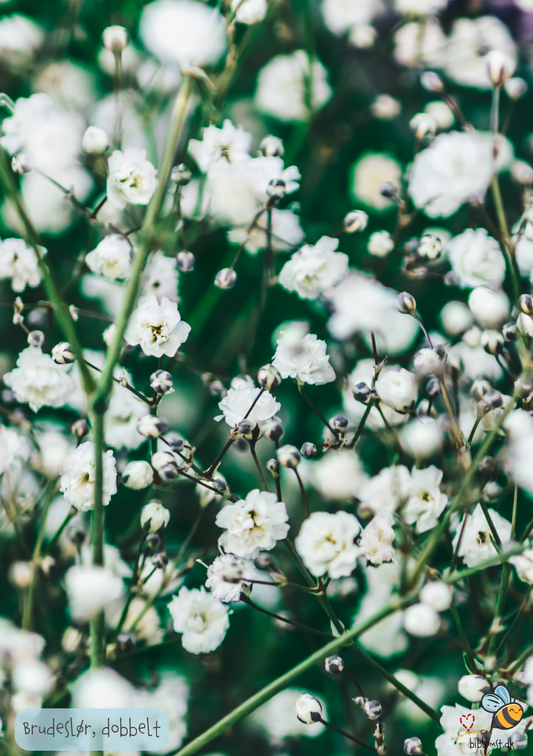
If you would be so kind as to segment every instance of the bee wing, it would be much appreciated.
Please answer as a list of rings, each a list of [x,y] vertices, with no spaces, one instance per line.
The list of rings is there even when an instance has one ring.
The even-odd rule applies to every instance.
[[[506,687],[502,685],[498,685],[495,689],[495,695],[499,696],[505,704],[506,703],[510,703],[510,695]]]
[[[504,705],[504,701],[496,694],[487,694],[483,696],[481,703],[484,710],[488,712],[496,712]]]

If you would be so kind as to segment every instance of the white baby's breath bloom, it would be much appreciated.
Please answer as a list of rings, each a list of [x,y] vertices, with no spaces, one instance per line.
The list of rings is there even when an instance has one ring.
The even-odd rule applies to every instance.
[[[162,251],[155,252],[143,273],[141,280],[141,288],[143,296],[154,295],[160,303],[164,296],[172,302],[179,302],[178,291],[178,284],[179,276],[175,256],[169,257],[165,255]]]
[[[258,555],[260,550],[270,550],[275,547],[277,541],[286,538],[289,528],[287,511],[284,502],[278,502],[276,495],[255,489],[248,493],[244,500],[240,500],[232,504],[226,504],[218,513],[215,520],[216,525],[226,530],[219,538],[219,543],[226,551],[242,557],[254,558]]]
[[[223,414],[215,417],[217,421],[224,419],[229,426],[233,427],[246,417],[254,425],[266,421],[275,415],[281,407],[269,391],[265,391],[261,393],[261,389],[252,386],[244,385],[238,388],[230,388],[226,395],[218,405]]]
[[[156,357],[168,356],[173,357],[183,343],[187,340],[191,327],[182,320],[176,304],[163,297],[159,303],[155,295],[140,298],[137,307],[131,317],[124,336],[125,340],[132,346],[139,345],[145,354]]]
[[[300,382],[315,385],[321,385],[335,380],[335,373],[329,362],[326,342],[318,339],[315,334],[307,334],[299,341],[295,343],[289,342],[282,338],[278,340],[278,346],[271,364],[279,370],[282,378],[293,378]]]
[[[458,284],[463,288],[469,288],[479,286],[487,286],[491,288],[498,288],[505,278],[505,261],[498,243],[493,237],[489,236],[486,230],[482,228],[475,229],[468,229],[451,240],[447,246],[447,252],[452,268],[458,279]]]
[[[22,691],[32,694],[37,694],[43,696],[49,689],[53,681],[53,676],[51,670],[44,662],[37,659],[28,659],[20,662],[14,666],[12,673],[12,683],[15,691]]]
[[[4,15],[0,21],[0,58],[5,62],[15,66],[27,64],[40,46],[44,40],[44,32],[41,26],[25,16],[18,14]]]
[[[82,141],[82,149],[89,154],[104,154],[109,146],[109,138],[106,132],[102,129],[96,126],[89,126],[85,132]]]
[[[351,2],[351,0],[322,0],[321,9],[325,24],[334,34],[339,36],[343,35],[345,31],[363,24],[367,24],[372,20],[373,16],[379,8],[378,0],[360,0],[356,3]]]
[[[260,22],[266,14],[267,8],[267,0],[244,0],[244,3],[240,0],[232,0],[231,6],[232,10],[236,10],[236,20],[241,23],[250,24],[254,24]]]
[[[87,511],[94,508],[96,485],[96,449],[93,442],[84,442],[69,454],[63,466],[60,482],[60,489],[67,501],[81,511]],[[108,505],[112,496],[117,492],[116,475],[116,467],[113,452],[109,450],[103,454],[103,506]]]
[[[68,373],[68,367],[56,364],[48,354],[43,354],[41,348],[29,346],[20,353],[16,362],[17,367],[3,376],[4,383],[11,388],[18,402],[29,403],[30,408],[35,411],[44,406],[59,407],[64,405],[74,390],[74,383]]]
[[[99,669],[93,667],[79,676],[72,685],[72,704],[77,707],[84,708],[100,708],[129,707],[135,705],[136,691],[132,684],[110,667],[106,667]]]
[[[394,249],[394,242],[391,235],[388,231],[383,230],[375,232],[370,236],[367,248],[369,253],[375,256],[384,257]]]
[[[173,620],[174,631],[182,634],[182,644],[184,649],[193,654],[208,653],[219,647],[223,640],[229,627],[228,608],[211,594],[206,591],[204,587],[189,589],[183,586],[176,597],[174,596],[168,607]]]
[[[392,370],[382,371],[376,383],[376,391],[380,399],[391,408],[398,412],[409,412],[413,409],[417,396],[417,383],[415,374],[402,368],[398,370]]]
[[[453,545],[455,550],[458,545],[461,532],[465,524],[463,535],[459,546],[458,555],[463,558],[466,565],[472,567],[485,560],[496,555],[497,551],[494,545],[492,533],[482,508],[479,503],[465,522],[464,518],[456,524]],[[511,524],[497,512],[490,508],[488,511],[493,524],[502,542],[509,540],[511,532]]]
[[[397,99],[385,94],[380,94],[372,104],[370,109],[375,117],[384,120],[390,120],[396,117],[401,112],[401,104]]]
[[[429,637],[436,634],[440,626],[440,618],[438,613],[429,605],[422,603],[417,603],[407,609],[404,613],[403,620],[405,628],[409,634],[419,637]]]
[[[492,160],[488,146],[472,133],[454,131],[445,134],[441,134],[425,149],[419,153],[415,159],[410,176],[409,190],[415,206],[421,209],[430,217],[449,216],[455,213],[461,205],[474,199],[483,199],[492,177]]]
[[[282,269],[279,276],[279,283],[289,291],[296,291],[299,296],[304,299],[316,299],[324,290],[337,284],[344,278],[348,270],[348,255],[336,251],[340,240],[324,236],[314,245],[305,245],[291,257]]]
[[[455,123],[455,117],[453,111],[447,103],[438,100],[427,103],[424,107],[424,112],[431,116],[436,123],[439,129],[448,129]]]
[[[11,288],[16,292],[23,292],[27,286],[34,288],[39,285],[42,279],[42,274],[39,267],[37,256],[33,248],[28,246],[22,239],[7,239],[0,242],[0,279],[11,279]],[[41,246],[39,248],[41,256],[46,256],[47,250]]]
[[[459,694],[469,701],[475,703],[480,702],[484,694],[490,691],[490,685],[486,678],[480,675],[465,675],[458,681],[458,690]]]
[[[147,461],[139,460],[134,460],[127,464],[122,474],[122,481],[126,487],[135,490],[140,490],[149,486],[153,481],[153,470]]]
[[[323,65],[314,57],[312,67],[308,55],[302,50],[297,50],[290,54],[274,56],[259,72],[255,101],[258,109],[283,121],[300,121],[306,119],[308,111],[305,98],[305,88],[307,79],[312,82],[312,89],[311,98],[313,110],[319,110],[331,97],[332,91],[327,81],[327,72]]]
[[[414,366],[418,374],[425,375],[434,375],[442,372],[444,365],[444,359],[435,348],[426,347],[417,352],[414,358]]]
[[[218,11],[202,3],[191,0],[158,0],[144,7],[140,23],[140,36],[145,46],[157,57],[164,61],[178,63],[181,67],[194,66],[202,66],[217,63],[227,48],[226,26],[223,18]]]
[[[123,580],[119,577],[115,576],[109,568],[93,565],[76,565],[68,570],[65,576],[65,587],[67,592],[71,613],[74,619],[81,621],[85,621],[93,617],[103,609],[121,596],[124,587]]]
[[[467,330],[473,323],[473,317],[467,305],[462,302],[453,300],[446,303],[440,313],[440,320],[446,332],[450,335],[455,336]]]
[[[492,715],[481,708],[473,710],[455,703],[455,707],[447,706],[441,706],[442,715],[440,723],[444,733],[438,736],[435,742],[438,756],[468,756],[472,751],[469,741],[470,737],[465,735],[466,729],[464,722],[468,723],[470,729],[477,732],[491,728]]]
[[[294,705],[298,720],[304,724],[309,725],[318,721],[322,718],[323,712],[322,704],[319,699],[307,693],[302,693],[296,700]]]
[[[515,567],[519,579],[533,586],[533,549],[530,548],[525,550],[522,554],[513,556],[509,560],[511,564]]]
[[[475,319],[480,326],[487,328],[496,328],[502,324],[508,317],[510,312],[510,304],[509,299],[503,290],[495,291],[484,286],[477,286],[471,293],[468,300],[469,307]]]
[[[140,519],[141,525],[144,529],[151,533],[155,533],[161,529],[166,527],[170,519],[170,511],[166,508],[158,500],[153,500],[145,505],[141,511],[141,515]]]
[[[113,279],[118,278],[122,279],[126,278],[129,272],[133,251],[127,239],[123,236],[117,234],[113,234],[106,237],[87,255],[85,260],[90,270],[95,273],[100,274]]]
[[[411,487],[409,497],[402,512],[405,520],[408,524],[416,525],[415,528],[418,533],[422,533],[434,527],[437,523],[440,515],[446,506],[448,501],[447,496],[441,492],[439,487],[444,473],[433,465],[422,469],[413,468],[411,475]]]
[[[381,193],[382,184],[391,184],[399,189],[402,173],[401,166],[396,160],[386,154],[376,153],[368,153],[360,158],[353,166],[353,181],[352,192],[355,198],[375,209],[382,210],[391,206],[392,200]]]
[[[104,417],[105,440],[108,445],[117,449],[123,448],[130,449],[137,448],[145,439],[137,430],[139,420],[150,412],[147,404],[138,398],[134,394],[124,387],[115,384],[108,407]]]
[[[429,417],[421,417],[407,423],[401,430],[399,436],[402,449],[417,460],[423,460],[430,457],[442,448],[442,431],[437,421]]]
[[[305,724],[299,721],[295,714],[294,703],[302,694],[302,690],[289,688],[277,694],[251,714],[250,719],[255,726],[261,729],[272,743],[280,743],[285,738],[295,738],[300,736],[308,738],[315,738],[324,732],[326,728],[321,723]],[[326,706],[324,700],[318,699],[322,705],[323,717],[327,722]]]
[[[362,532],[359,543],[360,553],[371,563],[377,565],[390,561],[394,558],[395,551],[393,545],[395,534],[392,525],[391,518],[381,515],[375,515],[371,521]]]
[[[359,496],[362,507],[377,514],[392,515],[400,504],[405,503],[409,495],[411,487],[411,476],[407,467],[401,465],[385,468],[377,475],[368,480],[362,488]]]
[[[305,237],[298,216],[289,209],[280,210],[275,207],[272,211],[272,249],[279,252],[289,250],[299,246]],[[264,214],[249,234],[247,227],[234,228],[228,231],[228,238],[230,242],[237,244],[244,244],[247,251],[254,256],[260,249],[264,249],[267,245],[267,228]]]
[[[441,581],[432,581],[425,584],[420,593],[420,601],[430,606],[436,611],[441,612],[447,610],[451,605],[453,595],[451,586]]]
[[[312,574],[318,577],[327,573],[332,578],[348,576],[354,571],[360,550],[355,541],[361,531],[361,527],[356,517],[348,512],[339,511],[333,514],[325,512],[314,512],[305,520],[295,541],[296,548],[306,566]]]
[[[207,573],[206,586],[211,592],[213,596],[224,603],[240,601],[241,592],[249,596],[251,583],[245,579],[251,579],[255,576],[256,570],[251,562],[231,554],[223,554],[215,559],[213,563],[208,567]]]
[[[205,173],[216,163],[221,160],[233,163],[246,160],[249,156],[252,143],[252,134],[245,132],[242,126],[235,127],[227,118],[221,128],[211,125],[203,129],[201,140],[191,139],[188,145],[189,151],[194,158],[201,170]]]
[[[359,496],[359,491],[367,478],[358,455],[351,450],[344,449],[337,452],[326,454],[309,466],[312,484],[319,491],[321,495],[329,499],[349,500]]]
[[[108,161],[109,173],[107,181],[107,197],[109,202],[118,209],[124,209],[128,203],[136,205],[147,205],[157,186],[156,169],[146,158],[146,151],[130,147],[123,152],[115,149]]]

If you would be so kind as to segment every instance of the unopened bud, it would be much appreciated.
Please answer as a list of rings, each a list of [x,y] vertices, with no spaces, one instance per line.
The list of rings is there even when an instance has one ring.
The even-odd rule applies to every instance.
[[[524,314],[531,315],[533,314],[533,296],[529,294],[522,294],[519,299],[519,305],[521,310]]]
[[[331,418],[329,422],[333,430],[343,431],[347,429],[349,425],[348,419],[344,416],[339,414]]]
[[[440,93],[444,91],[444,85],[442,80],[438,74],[434,72],[430,71],[426,71],[421,75],[420,79],[422,87],[427,91],[436,93]]]
[[[485,456],[479,463],[479,471],[484,475],[491,475],[496,467],[496,461],[493,457],[489,456]]]
[[[516,64],[514,60],[506,54],[499,50],[492,50],[487,54],[485,59],[489,78],[494,87],[501,87],[513,74],[516,68]]]
[[[54,362],[61,365],[67,364],[71,364],[75,359],[74,355],[71,350],[70,344],[66,342],[61,342],[52,348],[51,355]]]
[[[518,160],[513,163],[511,167],[511,173],[512,177],[518,184],[529,185],[533,184],[533,168],[529,164],[524,161]]]
[[[432,260],[438,258],[442,251],[443,247],[443,243],[441,238],[435,234],[427,233],[421,237],[417,250],[419,256]]]
[[[176,258],[177,264],[177,268],[182,272],[190,272],[194,270],[195,264],[195,258],[194,254],[189,251],[183,250],[177,254]]]
[[[254,564],[257,569],[264,571],[271,570],[273,567],[273,559],[272,555],[268,552],[260,552],[254,561]]]
[[[82,418],[77,421],[71,426],[71,430],[73,434],[76,438],[80,439],[84,438],[88,434],[90,430],[90,426],[86,420]]]
[[[372,396],[372,389],[364,382],[358,382],[353,388],[353,395],[356,400],[364,404],[368,404]]]
[[[152,374],[150,378],[150,386],[158,395],[162,396],[168,393],[172,393],[174,391],[173,386],[173,382],[171,374],[167,371],[160,369]]]
[[[511,99],[516,100],[522,97],[526,93],[528,86],[525,80],[521,78],[517,77],[513,77],[504,82],[504,88],[507,94]]]
[[[399,197],[399,191],[397,186],[391,182],[383,182],[380,187],[380,193],[384,198],[393,200],[397,200]]]
[[[417,307],[415,298],[410,294],[406,292],[399,293],[397,300],[397,307],[398,311],[404,314],[411,314],[416,311],[416,307]]]
[[[266,135],[268,136],[264,137],[259,146],[264,155],[268,157],[283,157],[284,152],[284,148],[282,140],[275,136],[271,135]]]
[[[518,336],[517,323],[511,321],[507,323],[502,327],[502,335],[505,341],[509,342],[513,342],[517,341]]]
[[[353,233],[364,230],[366,228],[368,221],[368,214],[358,209],[347,214],[344,220],[344,231],[347,233]]]
[[[340,656],[334,655],[329,657],[325,661],[325,670],[329,673],[335,675],[341,674],[344,668],[344,661]]]
[[[177,452],[182,450],[185,444],[184,440],[179,434],[175,433],[168,433],[165,437],[165,441],[167,445],[173,452]]]
[[[185,164],[182,163],[173,167],[171,173],[171,181],[179,186],[184,186],[188,184],[191,180],[192,174]]]
[[[169,561],[167,556],[165,552],[160,552],[152,557],[152,565],[158,569],[163,569],[167,566]]]
[[[364,704],[363,710],[368,719],[373,720],[378,719],[382,714],[382,706],[380,702],[376,700],[368,701]]]
[[[420,739],[416,737],[407,738],[404,742],[404,751],[407,756],[419,756],[422,752],[422,744]]]
[[[164,451],[162,452],[157,452],[151,456],[151,465],[158,473],[163,480],[168,481],[175,479],[178,475],[178,464],[173,452]]]
[[[122,26],[114,25],[106,28],[103,33],[103,41],[104,47],[114,53],[122,52],[126,47],[128,43],[128,34],[126,29]]]
[[[271,458],[266,465],[267,469],[275,479],[280,477],[280,464],[277,459]]]
[[[437,123],[433,117],[426,113],[417,113],[411,120],[409,124],[410,127],[414,132],[416,139],[422,139],[427,136],[431,137],[435,135],[437,127]]]
[[[18,174],[23,175],[28,173],[32,171],[32,166],[26,153],[20,152],[12,158],[11,165],[13,171]]]
[[[146,539],[146,546],[152,550],[158,549],[161,543],[160,536],[155,532],[149,534]]]
[[[263,435],[270,440],[275,441],[279,441],[283,438],[284,434],[284,430],[282,424],[278,420],[272,419],[263,424],[262,429]]]
[[[286,193],[286,182],[282,179],[272,179],[269,183],[267,187],[266,193],[268,197],[274,200],[278,200],[283,198]]]
[[[235,272],[232,268],[224,268],[219,271],[216,275],[215,280],[215,284],[218,288],[226,290],[234,287],[237,279],[237,276]]]
[[[151,415],[144,415],[139,421],[137,425],[137,430],[139,434],[149,439],[156,439],[169,431],[169,427],[167,423],[159,418]]]
[[[277,450],[277,457],[280,465],[292,469],[296,469],[301,460],[300,454],[297,448],[291,445],[284,445]]]
[[[504,348],[504,339],[501,333],[494,330],[486,330],[481,334],[480,344],[487,353],[493,355],[501,354]]]
[[[32,331],[28,334],[27,341],[30,346],[37,347],[42,347],[44,343],[45,338],[43,332],[38,330],[34,330],[36,331]]]
[[[441,393],[441,387],[438,378],[433,378],[428,381],[426,386],[426,390],[429,396],[433,398],[438,397]]]
[[[490,390],[486,392],[481,402],[486,405],[490,410],[501,408],[503,405],[503,397],[501,393],[495,389],[491,388]]]
[[[251,434],[255,426],[256,425],[247,419],[243,419],[235,425],[234,432],[235,436],[247,436]]]
[[[101,128],[94,126],[89,126],[86,130],[82,139],[82,148],[85,153],[95,155],[100,155],[106,152],[106,151],[109,146],[109,138],[106,132]]]
[[[316,457],[318,453],[317,447],[313,443],[309,442],[305,442],[302,446],[300,451],[302,456],[306,459],[311,459]]]
[[[257,379],[260,386],[265,389],[270,390],[276,389],[280,385],[282,378],[278,369],[271,364],[267,364],[260,368],[257,375]]]

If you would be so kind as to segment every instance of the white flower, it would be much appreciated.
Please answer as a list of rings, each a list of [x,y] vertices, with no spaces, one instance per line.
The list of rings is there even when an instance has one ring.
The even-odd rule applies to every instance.
[[[382,401],[397,412],[409,412],[413,409],[417,396],[417,383],[415,374],[402,368],[398,370],[383,370],[380,374],[375,386],[377,394]]]
[[[193,654],[208,653],[219,647],[223,640],[229,627],[228,608],[202,587],[199,589],[182,587],[179,592],[168,605],[169,611],[173,619],[174,630],[178,633],[182,633],[182,644],[184,649]]]
[[[454,707],[446,706],[441,706],[442,716],[440,722],[445,733],[438,736],[435,742],[438,756],[467,756],[472,753],[470,738],[466,733],[467,727],[462,723],[467,722],[471,731],[480,731],[491,728],[492,715],[482,709],[472,710],[456,703]]]
[[[437,422],[433,418],[425,417],[420,417],[406,424],[400,431],[400,443],[403,449],[410,455],[418,460],[429,458],[441,448],[442,444],[442,432]]]
[[[321,719],[323,714],[323,710],[322,705],[319,699],[307,693],[302,693],[294,704],[298,720],[307,725],[313,724]]]
[[[231,6],[232,10],[236,10],[236,20],[241,23],[252,24],[260,22],[266,14],[267,8],[267,0],[243,0],[232,0]]]
[[[140,345],[144,354],[156,357],[168,356],[173,357],[183,343],[187,340],[191,327],[182,320],[176,304],[163,297],[159,303],[155,295],[139,298],[137,309],[133,312],[124,336],[125,340],[132,346]]]
[[[12,681],[15,691],[23,691],[40,695],[44,695],[49,689],[53,680],[52,674],[48,666],[43,662],[37,659],[28,659],[20,662],[14,666],[12,674]]]
[[[236,127],[226,118],[221,129],[211,125],[203,129],[202,140],[191,139],[188,145],[189,151],[201,169],[205,174],[217,161],[224,160],[231,164],[248,159],[252,143],[252,134],[245,132],[241,126]]]
[[[274,56],[259,72],[255,101],[258,109],[283,121],[301,121],[306,119],[308,112],[305,96],[305,86],[308,79],[312,82],[312,110],[317,111],[331,98],[332,91],[327,81],[327,71],[315,57],[312,64],[312,72],[309,58],[303,50],[297,50],[290,54]]]
[[[522,554],[513,556],[509,560],[511,564],[515,567],[519,579],[533,586],[533,549],[526,549]]]
[[[249,596],[251,583],[245,579],[255,577],[256,571],[251,562],[231,554],[223,554],[215,559],[213,563],[208,567],[207,573],[206,586],[211,592],[213,596],[224,603],[236,602],[240,600],[241,592]]]
[[[447,610],[451,605],[453,596],[452,589],[450,586],[441,581],[435,581],[426,583],[420,592],[420,601],[430,606],[436,611],[441,612]]]
[[[453,300],[446,303],[440,313],[440,320],[445,330],[449,335],[456,336],[467,330],[473,323],[473,317],[467,305],[462,302]]]
[[[65,586],[73,618],[79,621],[85,621],[91,618],[121,596],[124,587],[123,580],[119,577],[115,576],[109,568],[92,565],[75,565],[69,569],[65,575]]]
[[[294,703],[297,698],[302,695],[302,691],[297,689],[286,689],[277,694],[251,714],[251,721],[262,729],[273,743],[279,743],[285,738],[296,737],[300,736],[313,738],[319,736],[326,729],[324,725],[317,723],[306,725],[299,721],[295,715]],[[323,719],[328,720],[324,701],[318,699],[322,705]]]
[[[281,408],[281,404],[277,402],[269,391],[262,391],[258,388],[245,385],[238,388],[230,388],[226,395],[218,405],[223,414],[214,418],[218,421],[224,419],[229,426],[233,427],[246,417],[253,425],[263,422],[274,416]],[[249,411],[253,404],[253,410]]]
[[[385,120],[390,120],[396,117],[401,112],[401,103],[396,99],[386,94],[380,94],[370,108],[373,115],[377,118]]]
[[[68,373],[68,367],[56,364],[48,354],[43,354],[40,347],[28,347],[19,354],[15,369],[3,376],[4,383],[12,389],[18,402],[29,403],[30,407],[35,411],[44,406],[59,407],[64,405],[74,390],[74,384]]]
[[[509,316],[510,310],[510,302],[504,291],[495,291],[483,286],[477,286],[471,293],[468,300],[468,304],[471,311],[479,325],[488,328],[498,327]]]
[[[367,248],[369,253],[375,256],[384,257],[394,249],[394,242],[390,233],[384,230],[375,232],[370,236]]]
[[[440,515],[446,506],[448,501],[447,496],[440,492],[439,486],[444,473],[433,465],[422,469],[413,468],[411,475],[411,488],[408,500],[402,513],[407,524],[416,524],[416,532],[422,533],[434,527],[437,523]]]
[[[428,15],[433,14],[447,5],[448,0],[394,0],[394,8],[400,13],[411,15]]]
[[[489,236],[486,230],[482,228],[475,229],[468,229],[451,240],[447,246],[447,252],[452,268],[458,279],[458,283],[461,288],[469,288],[479,286],[487,286],[491,288],[498,288],[505,278],[505,261],[498,243],[493,237]]]
[[[99,668],[92,668],[80,675],[72,685],[72,705],[82,708],[100,708],[129,707],[135,705],[136,690],[129,682],[110,667]]]
[[[458,683],[458,692],[467,700],[474,703],[480,702],[483,695],[490,690],[490,685],[486,678],[480,675],[473,675],[469,674],[461,677]]]
[[[27,63],[28,61],[42,43],[44,39],[44,33],[41,27],[32,20],[20,14],[10,14],[2,17],[0,21],[0,58],[9,63],[16,65]]]
[[[108,445],[118,449],[123,448],[132,449],[137,448],[145,439],[137,430],[138,421],[143,417],[149,414],[149,408],[147,404],[138,398],[134,394],[124,387],[115,384],[108,407],[104,417],[105,440]]]
[[[280,371],[282,378],[292,378],[304,383],[315,385],[321,385],[335,380],[335,373],[329,362],[326,342],[318,339],[315,334],[307,334],[299,342],[293,343],[285,341],[282,336],[278,341],[278,347],[271,363]]]
[[[155,295],[160,303],[163,297],[167,297],[171,302],[179,302],[178,291],[178,284],[179,276],[175,256],[168,257],[161,251],[157,251],[153,255],[150,261],[144,271],[141,280],[141,288],[143,296]]]
[[[85,260],[90,270],[95,273],[100,274],[113,279],[118,278],[122,279],[126,278],[129,272],[133,251],[127,239],[123,236],[117,234],[113,234],[106,237],[87,255]]]
[[[247,494],[246,499],[240,500],[233,504],[226,504],[218,513],[215,520],[216,525],[226,530],[219,538],[219,545],[226,551],[242,557],[255,558],[261,550],[270,550],[275,547],[277,541],[285,539],[289,530],[288,517],[286,506],[283,502],[278,502],[276,495],[255,489]]]
[[[419,637],[430,637],[437,633],[440,626],[440,619],[439,615],[433,608],[426,604],[422,603],[417,603],[410,607],[404,612],[403,619],[405,629],[410,634]]]
[[[351,28],[356,28],[360,25],[364,24],[368,24],[379,7],[378,0],[358,0],[356,3],[351,0],[322,0],[321,9],[324,19],[325,25],[335,34],[339,36],[343,35],[345,31]]]
[[[356,162],[353,168],[353,181],[352,192],[355,198],[378,210],[382,210],[391,206],[392,200],[381,193],[381,186],[386,183],[399,187],[401,182],[402,170],[400,164],[388,155],[379,153],[367,153]]]
[[[288,209],[282,210],[275,208],[272,211],[272,247],[274,251],[283,251],[295,248],[304,240],[304,234],[298,216]],[[261,249],[265,249],[267,242],[267,228],[265,215],[262,215],[250,233],[246,227],[234,228],[228,231],[228,238],[230,242],[237,244],[245,243],[245,249],[251,254],[256,254]]]
[[[442,372],[444,364],[443,357],[440,356],[436,349],[426,347],[417,352],[414,358],[414,366],[418,373],[424,375],[433,375]]]
[[[82,141],[82,147],[85,152],[89,154],[101,154],[105,152],[109,146],[109,138],[106,132],[102,129],[96,126],[89,126],[85,132]]]
[[[329,499],[351,499],[358,496],[361,487],[367,479],[358,455],[351,450],[341,450],[335,453],[327,453],[311,465],[305,466],[305,470],[310,469],[312,485],[319,491],[321,495]]]
[[[153,481],[153,471],[148,462],[141,460],[136,460],[128,463],[125,468],[122,474],[122,481],[126,487],[135,490],[140,490],[149,486]]]
[[[458,553],[464,560],[467,567],[473,567],[484,560],[496,555],[497,551],[493,543],[491,530],[479,503],[470,515],[466,515],[466,523],[464,518],[456,525],[453,546],[455,550],[458,545],[461,532],[465,526]],[[493,524],[502,542],[509,540],[511,532],[511,524],[492,508],[488,511]]]
[[[436,100],[428,103],[424,106],[424,112],[431,116],[436,123],[439,129],[448,129],[455,123],[455,117],[453,112],[449,105],[444,102]]]
[[[24,241],[20,239],[7,239],[0,242],[0,279],[11,279],[11,288],[16,292],[21,292],[25,290],[26,286],[35,287],[40,284],[42,277],[37,256],[33,248],[26,245]],[[41,246],[39,248],[41,256],[46,256],[47,250]]]
[[[362,488],[359,496],[362,506],[377,514],[393,514],[399,505],[407,500],[411,486],[411,476],[407,467],[399,465],[385,468],[377,475],[371,478]]]
[[[302,299],[316,299],[324,290],[337,284],[344,278],[348,270],[348,256],[343,253],[335,252],[340,240],[324,236],[314,245],[304,245],[283,267],[279,276],[279,283],[289,291],[296,291]]]
[[[428,147],[419,153],[415,159],[410,176],[409,191],[415,206],[422,209],[430,217],[449,216],[455,213],[464,203],[474,199],[482,199],[492,179],[492,161],[489,148],[475,134],[453,131],[438,136]]]
[[[124,209],[128,203],[136,205],[147,205],[157,186],[156,169],[146,158],[146,151],[134,148],[129,148],[124,151],[115,150],[108,160],[109,168],[109,173],[107,181],[107,197],[109,202],[118,209]]]
[[[170,511],[163,506],[159,501],[153,500],[144,506],[141,512],[141,519],[140,517],[141,526],[150,533],[154,533],[167,526],[170,518]]]
[[[359,542],[359,546],[361,555],[367,558],[372,564],[379,565],[394,558],[395,551],[392,544],[394,540],[395,535],[390,518],[382,515],[376,515],[364,529]]]
[[[72,451],[65,461],[60,480],[60,489],[69,503],[81,511],[87,511],[94,508],[96,471],[96,463],[95,459],[96,449],[93,442],[85,442]],[[109,450],[103,454],[103,502],[104,506],[108,505],[112,495],[117,492],[116,475],[116,467],[113,452]]]
[[[350,575],[354,570],[360,551],[355,541],[361,531],[361,527],[356,517],[348,512],[339,511],[334,514],[325,512],[313,512],[303,523],[295,542],[296,548],[306,566],[312,574],[318,577],[323,575],[327,572],[332,579]]]
[[[223,17],[214,9],[194,0],[158,0],[144,7],[140,23],[140,35],[144,44],[156,57],[169,62],[176,62],[181,66],[202,66],[217,63],[227,48],[226,26]]]

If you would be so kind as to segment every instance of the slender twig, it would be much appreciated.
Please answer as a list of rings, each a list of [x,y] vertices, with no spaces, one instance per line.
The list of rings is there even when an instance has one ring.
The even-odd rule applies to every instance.
[[[317,721],[332,730],[352,741],[356,743],[362,747],[375,753],[378,752],[376,748],[368,745],[354,736],[347,733],[326,721],[321,717]]]

